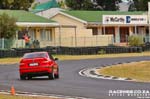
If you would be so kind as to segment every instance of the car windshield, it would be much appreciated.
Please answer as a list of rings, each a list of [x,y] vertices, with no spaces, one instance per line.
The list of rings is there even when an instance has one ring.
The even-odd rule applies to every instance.
[[[46,57],[46,53],[29,53],[27,54],[26,54],[22,57],[25,58],[41,58]]]

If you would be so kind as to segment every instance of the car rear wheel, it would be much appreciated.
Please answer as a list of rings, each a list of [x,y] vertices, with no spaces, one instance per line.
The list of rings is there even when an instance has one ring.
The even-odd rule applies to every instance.
[[[55,74],[55,78],[58,79],[59,78],[59,74]]]
[[[31,80],[32,78],[32,76],[28,76],[28,80]]]
[[[58,79],[59,77],[59,69],[57,69],[57,74],[55,74],[55,78]]]
[[[23,80],[27,79],[26,78],[24,75],[20,75],[20,79]]]
[[[48,78],[52,80],[53,79],[55,79],[55,75],[53,71],[52,74],[51,72],[48,76]]]

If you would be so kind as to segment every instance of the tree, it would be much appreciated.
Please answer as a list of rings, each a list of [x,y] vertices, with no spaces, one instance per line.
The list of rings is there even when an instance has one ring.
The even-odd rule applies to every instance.
[[[92,0],[66,0],[66,5],[70,8],[74,10],[101,10],[114,11],[119,10],[119,3],[122,1],[120,0],[95,0],[97,1],[93,3],[93,2],[90,1]]]
[[[118,4],[122,1],[120,0],[96,0],[97,6],[99,8],[102,10],[110,11],[114,11],[119,10],[119,5]]]
[[[66,3],[67,7],[68,7],[73,10],[93,10],[94,9],[93,4],[91,1],[92,0],[66,0]]]
[[[0,38],[6,38],[7,39],[14,38],[16,34],[17,29],[16,20],[14,17],[10,17],[8,14],[4,13],[0,15]]]
[[[32,4],[34,1],[35,0],[0,0],[0,9],[6,9],[19,10],[28,10],[28,8],[30,8]]]
[[[147,11],[148,9],[148,2],[150,2],[150,0],[135,0],[131,1],[131,3],[129,7],[129,11]]]
[[[59,3],[58,1],[58,5],[61,6],[59,7],[65,9],[66,6],[64,1],[60,1]]]

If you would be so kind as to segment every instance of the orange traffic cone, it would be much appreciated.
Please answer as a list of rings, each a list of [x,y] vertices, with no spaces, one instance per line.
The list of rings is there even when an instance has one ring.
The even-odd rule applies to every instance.
[[[11,95],[15,95],[15,90],[14,86],[11,86]]]

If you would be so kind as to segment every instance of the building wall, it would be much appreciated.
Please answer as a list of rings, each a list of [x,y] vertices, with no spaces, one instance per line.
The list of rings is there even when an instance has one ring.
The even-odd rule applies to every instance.
[[[112,35],[96,35],[98,36],[93,35],[92,30],[93,29],[88,29],[86,28],[84,23],[74,19],[61,14],[58,14],[50,19],[57,21],[60,25],[65,25],[69,27],[64,27],[56,28],[55,31],[56,45],[61,46],[102,46],[106,45],[105,46],[112,43]],[[71,26],[75,26],[76,27],[71,27]]]
[[[56,21],[61,25],[67,25],[68,27],[67,28],[63,28],[62,26],[61,30],[60,30],[63,35],[61,36],[64,37],[69,37],[74,36],[75,32],[75,28],[70,27],[68,26],[76,26],[76,29],[77,37],[86,36],[92,36],[92,30],[91,29],[87,29],[85,28],[83,23],[70,18],[65,16],[61,14],[58,14],[51,19]],[[59,34],[59,28],[56,29],[56,34]]]

